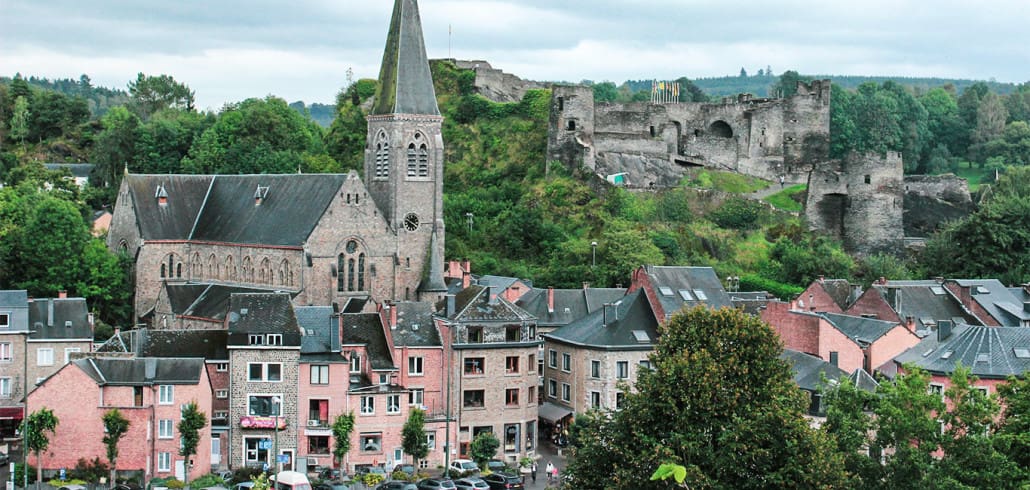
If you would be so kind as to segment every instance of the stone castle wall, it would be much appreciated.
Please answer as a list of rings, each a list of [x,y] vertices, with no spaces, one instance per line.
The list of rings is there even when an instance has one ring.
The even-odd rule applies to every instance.
[[[475,84],[476,92],[495,102],[519,102],[528,90],[535,89],[545,89],[550,87],[549,83],[524,80],[516,76],[494,68],[487,62],[481,60],[452,60],[457,67],[463,69],[474,70],[476,75]]]

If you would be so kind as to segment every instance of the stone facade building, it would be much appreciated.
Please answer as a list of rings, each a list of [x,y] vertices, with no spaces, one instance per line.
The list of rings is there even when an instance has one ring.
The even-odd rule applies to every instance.
[[[395,5],[374,104],[369,116],[364,181],[356,173],[327,175],[125,175],[121,185],[108,238],[109,248],[126,252],[135,258],[136,291],[135,314],[140,319],[153,318],[160,291],[168,285],[214,284],[290,292],[298,305],[337,305],[340,311],[362,306],[366,300],[439,300],[446,289],[443,279],[444,226],[442,204],[444,151],[440,117],[422,36],[417,4],[412,0],[398,0]]]
[[[456,415],[458,455],[467,458],[469,444],[480,432],[492,432],[501,443],[498,450],[504,460],[512,463],[523,457],[536,455],[538,430],[537,423],[538,390],[537,357],[540,343],[537,339],[536,319],[506,299],[501,289],[472,285],[453,296],[449,295],[442,309],[445,314],[437,317],[438,327],[450,349],[449,385],[452,393],[452,413]]]

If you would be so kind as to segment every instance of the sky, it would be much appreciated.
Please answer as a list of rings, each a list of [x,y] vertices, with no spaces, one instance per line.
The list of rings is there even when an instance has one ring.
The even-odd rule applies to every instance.
[[[492,0],[421,0],[419,4],[428,57],[487,60],[492,66],[525,79],[568,82],[690,78],[737,75],[742,67],[752,74],[769,66],[777,75],[788,69],[811,75],[935,76],[1020,83],[1030,81],[1030,9],[1027,0],[865,0],[860,2],[791,0],[739,1],[681,0]],[[348,69],[355,79],[377,77],[393,4],[392,0],[0,0],[0,74],[76,79],[86,73],[95,85],[124,89],[139,72],[170,75],[195,91],[198,108],[216,110],[226,103],[270,95],[293,101],[333,103],[336,93],[348,84]]]

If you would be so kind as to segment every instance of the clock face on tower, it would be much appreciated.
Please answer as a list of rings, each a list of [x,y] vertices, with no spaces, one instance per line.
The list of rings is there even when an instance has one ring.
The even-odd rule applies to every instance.
[[[417,215],[413,213],[408,213],[405,217],[403,221],[403,226],[409,231],[415,231],[418,227],[420,223]]]

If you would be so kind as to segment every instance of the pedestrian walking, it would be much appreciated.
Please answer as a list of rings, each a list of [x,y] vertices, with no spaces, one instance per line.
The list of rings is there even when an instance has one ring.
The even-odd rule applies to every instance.
[[[536,463],[537,462],[533,462],[531,466],[531,477],[532,481],[534,484],[536,483],[538,467]]]
[[[786,178],[782,175],[780,175],[779,180],[782,189],[784,187],[785,179]]]
[[[549,460],[545,468],[545,474],[547,478],[548,483],[552,483],[552,475],[556,469],[556,468]]]
[[[553,482],[557,484],[560,480],[559,479],[559,471],[557,467],[553,467],[552,472]]]

